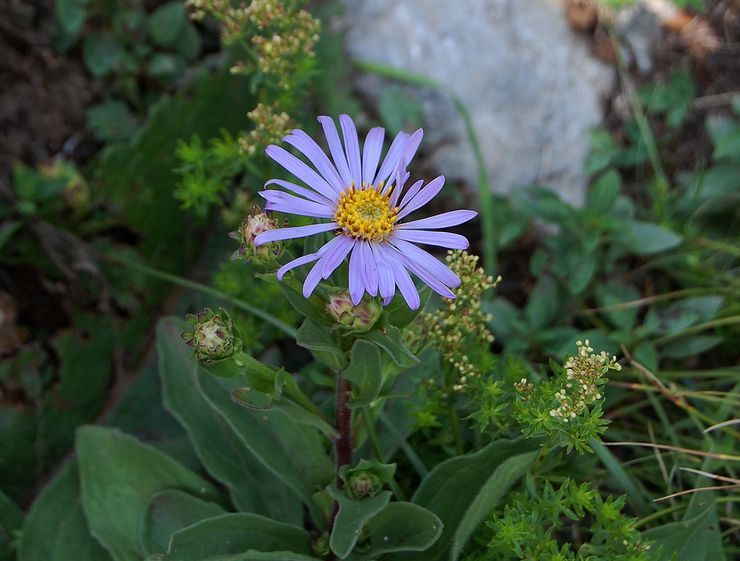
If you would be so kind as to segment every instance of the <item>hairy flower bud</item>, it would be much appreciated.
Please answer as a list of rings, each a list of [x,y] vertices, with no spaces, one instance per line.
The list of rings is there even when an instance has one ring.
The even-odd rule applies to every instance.
[[[255,237],[260,233],[277,228],[279,224],[267,214],[262,211],[258,206],[255,206],[252,214],[245,219],[237,231],[230,233],[230,237],[239,241],[240,247],[236,250],[232,256],[232,260],[246,260],[263,265],[271,263],[279,256],[282,250],[282,242],[276,242],[267,243],[256,247],[254,243]]]
[[[356,333],[364,333],[370,330],[375,324],[379,318],[382,312],[381,306],[374,300],[363,300],[359,305],[355,306],[347,292],[340,292],[331,295],[327,304],[326,309],[329,314],[337,323],[341,328]]]
[[[211,309],[207,308],[196,315],[190,314],[185,318],[192,324],[192,331],[182,332],[182,337],[194,350],[194,358],[201,362],[209,362],[227,358],[234,354],[240,344],[231,320],[227,313],[222,309],[215,313]]]

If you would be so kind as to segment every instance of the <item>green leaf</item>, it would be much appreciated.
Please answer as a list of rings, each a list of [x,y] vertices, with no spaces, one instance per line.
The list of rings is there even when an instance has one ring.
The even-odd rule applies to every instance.
[[[138,561],[149,553],[144,547],[141,534],[149,503],[155,494],[165,489],[179,489],[208,500],[218,500],[219,493],[211,484],[160,451],[116,430],[97,426],[85,426],[77,430],[76,447],[79,464],[82,506],[90,527],[90,533],[107,548],[115,561]]]
[[[10,561],[15,559],[15,555],[12,549],[12,544],[15,540],[15,533],[18,532],[23,525],[23,514],[19,507],[0,490],[0,560],[5,561]]]
[[[725,558],[721,550],[710,551],[708,542],[714,537],[719,538],[719,528],[716,522],[716,507],[713,503],[693,517],[648,530],[643,533],[643,539],[651,541],[651,561],[667,561],[680,560],[703,561],[721,561]]]
[[[392,325],[384,325],[360,336],[361,339],[365,339],[375,344],[387,353],[394,363],[402,368],[409,368],[415,366],[419,361],[417,357],[413,354],[403,341],[403,335],[400,329]]]
[[[552,190],[537,186],[534,186],[527,189],[515,191],[512,195],[513,199],[523,212],[532,217],[559,224],[564,223],[572,218],[574,212],[573,208],[567,204]]]
[[[14,360],[0,360],[0,365],[10,368],[13,376],[20,380],[35,381],[26,390],[38,403],[34,408],[5,408],[0,415],[0,440],[3,444],[3,452],[0,456],[0,479],[6,492],[14,498],[42,483],[37,479],[45,467],[52,465],[73,446],[75,428],[81,424],[92,421],[98,414],[106,399],[111,370],[114,339],[110,319],[104,316],[75,315],[75,330],[61,330],[50,340],[58,360],[55,382],[42,392],[42,387],[35,385],[45,379],[46,373],[42,371],[46,355],[37,348],[29,347],[28,351],[20,353]]]
[[[403,556],[409,561],[434,561],[448,554],[452,561],[456,560],[470,537],[480,524],[494,509],[512,485],[525,474],[537,455],[536,444],[519,441],[498,440],[476,452],[452,458],[434,468],[418,489],[413,498],[413,502],[428,509],[437,515],[444,524],[444,529],[440,538],[422,554]]]
[[[597,256],[593,253],[584,255],[579,252],[572,252],[568,254],[568,260],[569,274],[566,279],[568,288],[571,293],[575,295],[581,294],[589,285],[596,271],[597,265]]]
[[[300,527],[275,521],[255,514],[237,513],[206,519],[173,534],[170,549],[161,561],[230,561],[254,559],[268,559],[272,557],[260,556],[253,557],[237,555],[249,552],[274,552],[289,551],[304,555],[311,554],[309,534]],[[284,557],[284,559],[301,559],[300,557]],[[283,559],[277,555],[274,559]]]
[[[390,504],[368,522],[369,540],[371,548],[367,553],[354,554],[350,557],[350,561],[368,561],[376,559],[381,555],[398,552],[408,552],[425,551],[434,544],[443,531],[443,525],[440,519],[432,512],[415,504],[406,502],[398,502]]]
[[[57,0],[55,3],[56,20],[62,32],[68,36],[76,36],[80,30],[87,16],[86,10],[87,0]]]
[[[595,294],[597,303],[599,307],[605,307],[612,306],[635,300],[639,298],[640,294],[634,286],[627,284],[621,284],[614,282],[604,284],[597,284],[595,288]],[[630,308],[616,309],[602,312],[611,323],[616,327],[628,329],[632,328],[637,317],[638,308],[632,307]]]
[[[383,510],[389,503],[392,493],[388,491],[382,491],[377,496],[360,499],[352,499],[333,486],[329,491],[332,497],[337,501],[339,508],[335,518],[330,538],[330,549],[341,559],[346,558],[355,546],[360,536],[362,529],[371,518]]]
[[[658,253],[671,249],[677,246],[682,242],[682,238],[679,234],[653,223],[638,221],[627,222],[627,227],[623,241],[628,249],[639,255],[646,255]]]
[[[728,132],[720,137],[716,140],[713,155],[714,159],[728,158],[735,159],[740,159],[740,124],[736,123]]]
[[[722,343],[724,338],[718,335],[688,335],[673,340],[665,344],[661,348],[661,352],[665,357],[677,359],[697,356],[712,349]]]
[[[208,472],[229,489],[232,500],[239,509],[289,520],[290,513],[297,517],[300,509],[297,496],[282,484],[257,456],[236,429],[202,393],[199,384],[200,375],[198,366],[192,361],[188,347],[183,344],[180,334],[187,326],[186,322],[172,318],[164,318],[157,326],[157,346],[160,376],[162,380],[164,405],[186,429],[197,454]],[[228,401],[228,394],[224,391],[222,399]]]
[[[651,372],[655,372],[658,367],[658,355],[653,345],[648,342],[642,342],[633,351],[634,358]]]
[[[181,491],[172,489],[163,491],[155,495],[149,503],[145,525],[145,541],[148,551],[165,553],[168,549],[170,538],[173,533],[203,520],[225,514],[224,509],[216,503],[204,501]]]
[[[184,26],[180,34],[176,40],[174,48],[184,57],[188,60],[191,60],[197,57],[201,51],[201,38],[195,26],[188,21]]]
[[[233,429],[243,443],[270,473],[270,479],[261,483],[273,489],[287,486],[301,498],[315,517],[321,519],[312,499],[314,491],[327,485],[333,476],[333,466],[318,432],[297,422],[280,410],[253,411],[240,406],[231,399],[231,392],[239,387],[239,381],[231,378],[215,378],[200,370],[195,381],[206,399],[223,417]]]
[[[148,72],[151,76],[164,83],[169,83],[178,79],[184,74],[187,64],[184,58],[180,54],[164,53],[156,53],[150,60],[148,64]]]
[[[346,357],[344,352],[333,343],[333,335],[331,331],[328,327],[321,325],[308,318],[307,317],[299,328],[296,343],[300,346],[310,350],[316,359],[335,370],[343,370],[346,365]]]
[[[620,462],[609,449],[599,440],[592,438],[589,441],[589,445],[593,450],[596,455],[616,480],[619,485],[627,494],[631,505],[640,515],[644,516],[651,512],[650,505],[646,499],[647,493],[643,487],[636,484],[636,479],[625,470]]]
[[[558,292],[556,283],[549,275],[543,275],[539,279],[530,293],[525,307],[524,312],[529,324],[533,328],[538,328],[548,325],[554,318],[558,310]]]
[[[621,180],[617,171],[612,168],[600,176],[593,185],[587,195],[586,206],[597,214],[603,214],[611,210],[616,202],[619,193]]]
[[[47,486],[43,489],[34,502],[24,524],[19,547],[18,561],[110,561],[110,556],[90,534],[80,502],[77,465],[70,461]]]
[[[381,355],[377,346],[367,341],[359,339],[352,345],[350,365],[343,373],[344,377],[351,382],[353,387],[352,400],[350,404],[351,408],[361,407],[369,404],[378,397],[382,385],[381,362]]]
[[[127,105],[121,101],[110,100],[89,108],[87,114],[88,122],[96,138],[104,142],[112,142],[125,140],[130,138],[135,131],[135,124],[134,119]]]
[[[148,23],[148,28],[149,34],[153,42],[162,47],[166,47],[173,46],[182,32],[188,22],[184,3],[180,1],[174,1],[166,4],[157,9],[149,18]]]
[[[270,397],[264,394],[263,406],[259,407],[259,403],[255,403],[255,395],[260,393],[252,391],[251,388],[239,388],[231,391],[232,400],[251,409],[257,409],[266,411],[275,410],[283,413],[296,422],[319,430],[326,436],[331,439],[337,438],[338,434],[335,428],[319,416],[287,398],[283,398],[277,401],[272,401]]]
[[[293,279],[284,279],[278,283],[293,308],[305,317],[321,325],[329,326],[334,325],[326,312],[324,303],[315,291],[309,298],[305,298],[302,294],[299,284]],[[274,274],[269,274],[270,280],[275,280]]]
[[[83,58],[88,69],[95,76],[100,77],[108,74],[115,70],[122,60],[125,54],[121,45],[107,33],[97,33],[86,36],[83,45]]]
[[[392,301],[385,309],[385,315],[386,319],[389,324],[402,329],[411,323],[425,309],[432,292],[426,285],[419,290],[420,300],[420,305],[418,309],[411,309],[403,298],[399,296],[394,297]]]

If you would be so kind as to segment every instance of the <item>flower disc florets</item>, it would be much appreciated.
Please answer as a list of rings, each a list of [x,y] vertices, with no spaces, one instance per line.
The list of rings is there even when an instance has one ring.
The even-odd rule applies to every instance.
[[[382,193],[383,185],[382,182],[376,187],[363,185],[363,189],[357,189],[353,186],[341,193],[337,206],[335,219],[339,227],[344,229],[346,233],[355,238],[370,241],[382,241],[393,231],[399,208],[391,206],[390,199],[391,192]]]
[[[185,318],[192,324],[192,331],[182,332],[182,337],[194,350],[194,356],[198,361],[205,362],[220,360],[227,358],[235,352],[238,342],[231,319],[224,310],[220,310],[215,314],[211,309],[207,308],[196,315],[190,314]]]

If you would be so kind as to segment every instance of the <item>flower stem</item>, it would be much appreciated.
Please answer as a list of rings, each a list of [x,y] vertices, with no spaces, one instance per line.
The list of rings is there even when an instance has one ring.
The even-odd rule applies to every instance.
[[[335,443],[336,457],[336,476],[337,486],[341,489],[342,483],[339,477],[339,471],[341,467],[352,463],[352,441],[351,418],[351,411],[348,406],[351,387],[350,382],[342,376],[341,372],[337,372],[336,379],[336,428],[339,435]]]

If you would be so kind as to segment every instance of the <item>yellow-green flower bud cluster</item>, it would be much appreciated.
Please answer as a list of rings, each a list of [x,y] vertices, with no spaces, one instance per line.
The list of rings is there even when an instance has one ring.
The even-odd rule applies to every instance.
[[[562,419],[565,423],[574,418],[582,412],[592,403],[602,397],[601,387],[607,380],[603,377],[611,370],[620,371],[621,367],[615,356],[609,357],[605,351],[595,355],[588,341],[577,341],[578,354],[568,359],[564,365],[566,372],[566,384],[554,394],[559,406],[549,411],[552,417]]]
[[[313,57],[321,22],[305,10],[298,8],[303,2],[299,0],[253,0],[250,4],[242,3],[235,6],[228,0],[188,0],[194,19],[201,19],[207,16],[212,16],[222,24],[222,41],[226,44],[233,44],[249,40],[254,50],[255,63],[247,65],[242,62],[238,63],[232,68],[232,72],[252,71],[255,67],[264,73],[275,77],[282,88],[286,89],[290,86],[292,77],[303,59]]]
[[[481,310],[481,297],[484,291],[491,289],[499,282],[500,278],[495,280],[478,266],[478,256],[459,251],[449,251],[446,261],[451,270],[455,272],[461,280],[461,286],[455,291],[456,299],[443,299],[440,309],[422,316],[424,335],[440,353],[444,360],[456,370],[457,378],[451,389],[460,392],[464,391],[472,380],[480,377],[480,372],[469,356],[471,348],[488,347],[494,339],[487,325],[492,317]]]
[[[290,133],[295,126],[291,118],[287,113],[278,111],[277,105],[270,105],[259,103],[252,111],[247,114],[248,118],[254,123],[254,128],[250,131],[241,136],[239,141],[242,152],[250,156],[254,155],[257,151],[263,149],[271,144],[277,143],[284,137]]]

